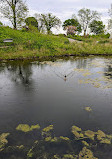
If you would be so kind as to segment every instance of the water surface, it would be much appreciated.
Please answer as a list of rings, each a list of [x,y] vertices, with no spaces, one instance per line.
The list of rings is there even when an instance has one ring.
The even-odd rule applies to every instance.
[[[42,129],[50,124],[54,125],[55,136],[66,136],[72,139],[71,127],[75,125],[82,128],[82,130],[89,130],[96,131],[101,130],[108,134],[112,134],[112,58],[102,57],[75,58],[71,57],[71,58],[60,59],[56,59],[52,61],[46,61],[42,62],[36,61],[20,61],[4,62],[0,63],[0,133],[8,132],[13,134],[15,144],[19,143],[18,139],[15,134],[16,134],[16,127],[20,124],[26,124],[30,125],[35,124],[39,124]],[[92,111],[90,112],[85,111],[85,107],[91,107]],[[110,151],[106,159],[112,158],[112,151]],[[35,133],[33,137],[35,139]]]

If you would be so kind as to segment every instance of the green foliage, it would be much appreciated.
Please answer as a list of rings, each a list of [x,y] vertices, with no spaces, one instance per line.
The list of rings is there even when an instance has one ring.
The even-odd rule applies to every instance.
[[[81,33],[82,29],[81,30],[81,25],[78,21],[77,19],[67,19],[69,20],[65,20],[63,24],[63,28],[66,29],[67,26],[75,26],[76,27],[76,31],[79,33]]]
[[[76,35],[74,36],[70,36],[71,38],[82,41],[82,43],[75,43],[71,44],[67,38],[68,37],[62,37],[54,35],[48,35],[42,34],[36,31],[24,31],[24,32],[21,30],[14,30],[8,27],[0,27],[0,59],[16,59],[35,58],[49,57],[58,56],[64,56],[65,54],[69,56],[70,55],[72,54],[76,56],[77,55],[81,55],[102,54],[107,55],[112,54],[111,40],[106,38],[109,37],[109,34],[105,35],[106,34],[87,36],[86,38],[83,36]],[[3,40],[8,38],[9,40],[9,38],[13,39],[13,45],[9,43],[10,44],[3,43]],[[102,41],[106,41],[104,40],[108,40],[108,43],[104,45],[103,43],[101,44]],[[101,43],[97,43],[98,40]]]
[[[78,13],[79,19],[83,30],[85,35],[86,35],[86,33],[90,23],[91,23],[91,21],[99,19],[100,16],[98,12],[96,11],[92,11],[89,9],[83,8],[79,10]]]
[[[17,27],[20,27],[22,22],[23,22],[27,14],[28,10],[27,6],[26,6],[25,2],[22,1],[24,0],[12,0],[14,1],[10,0],[5,1],[7,0],[1,0],[0,2],[1,6],[0,10],[1,14],[11,22],[14,29],[17,29]]]
[[[108,21],[108,29],[112,29],[112,5],[111,3],[111,8],[109,9],[109,13],[110,19]]]
[[[104,33],[105,25],[104,26],[102,21],[93,20],[90,24],[89,27],[92,33],[97,34],[95,35],[99,34],[103,34]]]
[[[30,25],[35,27],[38,28],[38,23],[36,19],[34,18],[36,17],[29,17],[25,19],[25,22],[27,26],[31,26]]]
[[[48,34],[52,33],[51,30],[52,28],[60,26],[61,22],[60,19],[50,13],[46,14],[41,14],[39,20],[41,23],[41,27],[42,29],[46,29]]]
[[[3,26],[3,24],[0,20],[0,26]]]

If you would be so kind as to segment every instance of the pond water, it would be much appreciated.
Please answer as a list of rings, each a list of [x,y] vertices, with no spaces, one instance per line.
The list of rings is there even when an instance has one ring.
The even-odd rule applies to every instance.
[[[73,57],[61,59],[54,59],[51,61],[15,61],[7,62],[5,61],[0,63],[0,134],[6,133],[10,133],[5,144],[1,146],[2,150],[0,150],[0,159],[12,159],[29,158],[40,159],[61,158],[66,159],[74,157],[75,158],[82,158],[78,156],[83,147],[80,143],[75,143],[74,139],[78,139],[78,137],[73,135],[73,130],[71,133],[72,126],[76,126],[82,129],[84,134],[86,130],[90,130],[96,132],[99,130],[103,131],[106,134],[112,134],[112,57],[96,57],[92,56],[83,58],[79,57]],[[73,149],[67,150],[62,142],[58,145],[47,145],[47,149],[41,150],[35,155],[33,157],[33,153],[26,157],[24,153],[28,153],[28,148],[32,149],[31,148],[35,140],[41,140],[41,146],[42,148],[46,145],[46,141],[42,142],[43,138],[44,138],[39,131],[41,131],[49,125],[53,125],[53,136],[58,138],[61,136],[69,138],[72,143]],[[105,143],[101,144],[98,140],[91,143],[90,138],[89,139],[89,143],[91,146],[87,148],[90,149],[94,152],[94,156],[97,158],[106,159],[112,159],[112,144]],[[26,124],[30,126],[38,124],[40,125],[40,130],[33,130],[29,132],[24,132],[16,130],[16,129],[19,124]],[[23,145],[27,147],[20,155],[20,149],[16,151],[13,146],[19,146]],[[54,148],[51,153],[48,148],[49,146]],[[43,134],[47,137],[51,137],[49,132],[49,134]],[[70,153],[68,157],[62,155]],[[10,151],[10,153],[7,151],[12,147],[13,147]],[[97,132],[94,137],[97,138]],[[51,155],[49,157],[48,151]],[[76,156],[74,155],[75,150]],[[75,148],[74,152],[73,148]]]

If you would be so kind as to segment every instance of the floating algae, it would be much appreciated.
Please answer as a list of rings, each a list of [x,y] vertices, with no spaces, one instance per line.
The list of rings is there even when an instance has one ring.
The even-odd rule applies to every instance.
[[[60,136],[60,140],[61,139],[65,141],[69,141],[70,139],[67,137]]]
[[[77,139],[83,138],[84,137],[83,133],[80,132],[83,130],[80,130],[82,129],[76,126],[72,126],[72,132],[75,136]]]
[[[45,140],[47,140],[52,136],[52,132],[54,128],[53,129],[53,125],[50,125],[46,127],[42,130],[42,136],[45,138],[43,139],[47,138],[49,138]]]
[[[33,125],[30,127],[29,125],[25,124],[19,124],[16,128],[16,130],[23,131],[23,132],[27,132],[31,131],[35,129],[40,129],[40,128],[39,124],[35,125]]]
[[[52,130],[53,130],[53,125],[49,125],[49,126],[43,129],[42,131],[44,132],[48,132]]]
[[[83,73],[81,74],[86,77],[87,76],[89,76],[93,74],[87,69],[78,69],[76,68],[73,70],[79,73]]]
[[[76,159],[73,155],[69,154],[65,154],[62,159]]]
[[[72,131],[78,131],[78,132],[82,131],[82,129],[76,126],[72,126]]]
[[[52,139],[52,137],[46,137],[45,140],[47,142],[51,141]]]
[[[76,155],[68,154],[64,154],[63,157],[61,157],[58,155],[54,155],[53,159],[76,159],[78,158],[74,156]]]
[[[57,137],[55,137],[51,139],[51,142],[58,142],[59,141]]]
[[[33,156],[33,152],[31,148],[27,154],[27,157],[30,158],[34,157]]]
[[[79,156],[79,158],[77,159],[97,159],[97,158],[93,156],[93,152],[85,147],[80,151]]]
[[[89,107],[85,107],[85,109],[87,112],[91,112],[93,110]]]
[[[92,79],[88,78],[90,79],[81,79],[77,82],[80,84],[90,84],[94,86],[95,88],[99,88],[104,89],[112,88],[112,80],[111,79],[107,79],[109,78],[105,76],[106,77],[104,77],[97,79],[99,78]]]
[[[62,137],[64,136],[56,137],[52,138],[51,136],[47,137],[45,139],[46,142],[56,142],[67,141],[71,140],[67,137]]]
[[[8,142],[8,140],[6,139],[9,135],[11,133],[4,133],[0,135],[0,150],[1,152],[4,147]]]
[[[85,131],[85,136],[86,136],[90,139],[94,140],[95,135],[96,133],[90,130],[86,130],[88,131]]]
[[[112,135],[108,135],[103,132],[104,131],[98,130],[98,132],[94,132],[90,130],[84,131],[81,130],[81,128],[79,128],[76,126],[72,126],[72,132],[74,135],[76,139],[80,140],[84,139],[88,139],[87,138],[95,142],[97,142],[97,140],[102,144],[111,144],[112,136]],[[82,143],[83,145],[88,146],[90,145],[85,141],[83,140]]]
[[[86,141],[82,141],[82,144],[85,146],[89,147],[89,145]]]
[[[106,135],[103,131],[99,130],[98,129],[97,136],[97,140],[101,141],[100,142],[100,143],[105,144],[111,144],[111,142],[112,136],[110,135]]]
[[[2,153],[6,153],[10,152],[12,153],[19,152],[26,153],[24,154],[28,159],[31,158],[42,158],[61,159],[96,159],[94,156],[92,151],[90,150],[93,149],[95,146],[95,149],[99,146],[106,144],[111,144],[112,137],[111,133],[110,135],[105,134],[103,131],[99,130],[96,132],[90,131],[92,130],[83,131],[80,127],[74,126],[72,126],[72,133],[74,134],[75,138],[72,139],[64,136],[57,137],[56,138],[54,133],[52,133],[53,127],[53,125],[50,125],[42,129],[42,133],[44,133],[45,136],[42,134],[42,138],[37,141],[37,140],[34,142],[31,148],[25,147],[23,145],[17,146],[11,146],[5,147],[5,145],[9,142],[6,140],[5,139],[5,144],[1,147],[0,148],[4,150],[1,150]],[[33,126],[29,127],[31,126],[26,126],[27,129],[21,129],[24,130],[26,132],[28,131],[28,127],[30,131],[32,127],[32,129],[37,128],[37,127],[33,125]],[[80,151],[80,149],[74,150],[74,148],[76,145],[77,144],[84,148]],[[1,137],[6,139],[6,138],[8,134],[1,135]],[[59,150],[59,154],[58,152]]]

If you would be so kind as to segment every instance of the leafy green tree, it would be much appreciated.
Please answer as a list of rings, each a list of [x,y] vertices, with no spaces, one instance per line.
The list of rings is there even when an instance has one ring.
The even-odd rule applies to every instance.
[[[93,20],[90,24],[89,27],[92,33],[96,34],[100,34],[104,33],[105,25],[104,26],[102,21]]]
[[[65,20],[63,24],[63,28],[65,29],[69,26],[75,26],[76,27],[76,31],[79,33],[81,33],[82,29],[81,30],[81,25],[78,21],[77,19],[67,19],[69,20]]]
[[[37,19],[39,24],[39,30],[46,30],[49,35],[51,33],[51,29],[54,28],[55,28],[59,27],[61,23],[60,19],[50,13],[46,14],[43,14],[37,15]]]
[[[38,23],[35,17],[29,17],[25,19],[25,22],[27,26],[31,26],[30,25],[35,27],[38,28]]]
[[[0,0],[0,3],[1,7],[0,11],[4,17],[5,18],[7,18],[12,24],[14,29],[18,29],[16,28],[19,27],[25,18],[27,14],[28,10],[27,6],[26,6],[25,2],[22,1],[24,0]]]
[[[92,11],[89,9],[83,8],[79,10],[78,13],[80,23],[82,28],[84,32],[84,36],[85,34],[86,36],[87,30],[89,27],[90,23],[94,20],[98,20],[100,18],[100,14],[96,11]]]
[[[0,20],[0,26],[3,26],[3,24]]]

